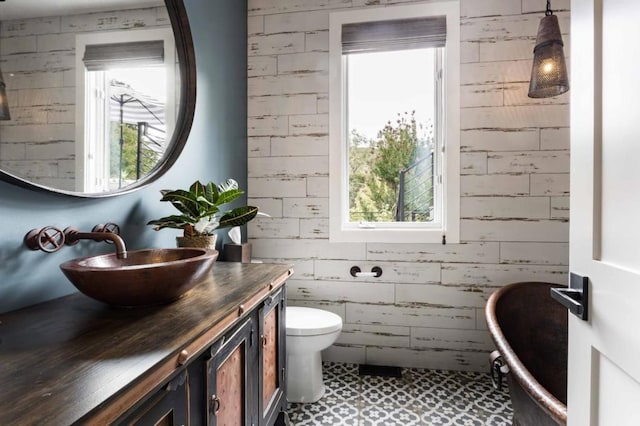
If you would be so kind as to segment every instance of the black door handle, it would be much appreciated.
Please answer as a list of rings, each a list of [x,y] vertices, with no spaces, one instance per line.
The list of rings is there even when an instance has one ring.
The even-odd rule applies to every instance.
[[[551,297],[567,308],[571,313],[583,320],[588,321],[588,277],[584,277],[570,272],[570,284],[569,288],[551,288]]]

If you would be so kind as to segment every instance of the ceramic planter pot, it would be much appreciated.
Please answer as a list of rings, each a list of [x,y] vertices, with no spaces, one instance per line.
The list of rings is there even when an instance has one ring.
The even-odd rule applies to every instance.
[[[179,247],[191,247],[204,248],[208,249],[215,250],[216,243],[217,239],[217,235],[216,234],[212,235],[195,236],[191,237],[180,236],[176,237],[177,245]]]

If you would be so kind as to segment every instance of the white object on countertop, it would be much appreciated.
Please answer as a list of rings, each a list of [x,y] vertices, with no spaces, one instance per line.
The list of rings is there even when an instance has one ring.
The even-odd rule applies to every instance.
[[[232,227],[228,232],[228,235],[231,240],[234,244],[241,244],[241,228],[238,226],[234,226],[236,227]]]

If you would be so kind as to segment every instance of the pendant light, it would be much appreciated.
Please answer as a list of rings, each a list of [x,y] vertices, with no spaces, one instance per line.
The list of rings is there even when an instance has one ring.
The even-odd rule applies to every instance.
[[[559,95],[569,90],[569,84],[563,47],[563,43],[560,30],[557,16],[553,14],[550,4],[550,0],[547,0],[545,16],[541,20],[539,26],[535,45],[532,71],[528,96],[532,98],[545,98]]]
[[[3,76],[0,69],[0,120],[11,120],[10,116],[7,96],[6,93],[6,87]]]

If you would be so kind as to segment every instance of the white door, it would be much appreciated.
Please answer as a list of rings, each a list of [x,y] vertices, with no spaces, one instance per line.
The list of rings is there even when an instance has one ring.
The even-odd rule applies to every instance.
[[[640,425],[640,61],[640,0],[573,0],[571,6],[571,178],[570,271],[589,278],[589,303],[588,322],[569,314],[568,422],[570,426],[602,425],[607,426]]]

